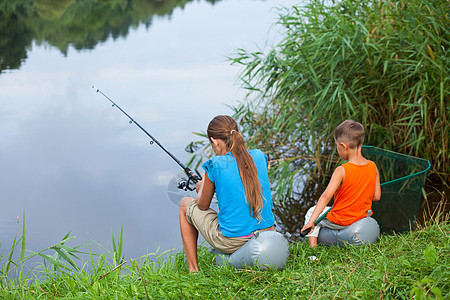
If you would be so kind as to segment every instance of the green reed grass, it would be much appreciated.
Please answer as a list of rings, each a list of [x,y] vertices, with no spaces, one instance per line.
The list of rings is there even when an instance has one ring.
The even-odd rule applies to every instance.
[[[241,65],[240,83],[248,92],[247,99],[233,109],[250,145],[262,148],[272,160],[271,177],[280,181],[277,198],[284,197],[286,189],[291,192],[296,177],[317,169],[317,175],[329,173],[337,156],[333,149],[332,131],[344,119],[358,119],[366,128],[366,144],[372,145],[402,153],[429,159],[437,182],[447,184],[450,179],[449,123],[450,101],[450,30],[448,21],[449,3],[445,0],[429,1],[425,0],[399,1],[352,0],[332,1],[314,0],[305,5],[286,9],[281,13],[278,22],[284,29],[284,40],[267,51],[251,52],[241,49],[230,59],[232,63]]]
[[[31,281],[34,275],[34,267],[30,269],[26,267],[26,263],[37,256],[42,259],[43,272],[46,273],[50,271],[47,266],[48,263],[52,268],[51,271],[67,274],[73,270],[80,270],[74,259],[79,260],[77,254],[84,253],[78,250],[83,246],[79,246],[71,247],[65,244],[76,237],[69,237],[70,232],[64,236],[61,241],[38,252],[28,251],[30,254],[26,255],[26,244],[25,211],[22,220],[22,235],[18,238],[18,230],[16,232],[8,255],[4,257],[3,248],[1,244],[1,257],[0,264],[1,276],[0,289],[8,289]],[[14,258],[14,254],[19,247],[20,242],[20,254],[18,258]],[[18,219],[18,228],[19,230],[19,217]],[[48,252],[55,252],[49,255]]]

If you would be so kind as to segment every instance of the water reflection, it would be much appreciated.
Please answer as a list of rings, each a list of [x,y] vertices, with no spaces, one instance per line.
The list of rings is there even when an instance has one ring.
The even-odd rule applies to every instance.
[[[277,222],[282,230],[291,234],[291,240],[300,240],[300,230],[303,226],[306,213],[310,207],[316,204],[321,194],[326,189],[326,184],[322,184],[319,180],[306,180],[299,180],[299,187],[297,192],[294,191],[290,196],[285,197],[281,203],[277,203],[274,207],[274,211],[277,217]]]
[[[34,41],[39,45],[44,44],[56,47],[66,56],[69,46],[73,46],[75,50],[93,49],[100,43],[105,42],[110,36],[114,39],[126,37],[131,29],[144,25],[148,28],[155,16],[171,16],[175,8],[184,8],[191,0],[141,0],[125,1],[121,0],[103,1],[99,0],[87,1],[65,0],[18,0],[16,1],[2,1],[0,8],[0,73],[6,69],[17,69],[27,57],[27,51]],[[219,0],[203,0],[212,4]]]
[[[80,1],[64,2],[67,6],[59,19],[44,20],[39,15],[34,1],[1,2],[2,15],[10,19],[0,18],[1,28],[9,27],[14,36],[2,34],[0,45],[19,45],[8,52],[1,49],[1,65],[15,70],[3,70],[0,78],[0,241],[4,251],[8,251],[17,228],[16,217],[26,213],[27,249],[38,251],[57,242],[70,231],[72,236],[79,236],[70,245],[83,245],[89,239],[111,250],[111,234],[124,228],[124,252],[127,257],[139,257],[160,247],[163,251],[181,245],[178,222],[177,208],[167,197],[167,184],[182,169],[155,145],[149,145],[148,138],[90,87],[94,84],[111,97],[184,164],[189,158],[183,148],[196,137],[191,132],[204,130],[213,116],[232,112],[224,105],[236,103],[244,92],[233,84],[239,69],[226,62],[226,57],[238,48],[252,49],[266,42],[269,29],[276,19],[277,13],[273,7],[292,4],[297,1],[278,0],[264,1],[229,0],[215,3],[194,1],[171,11],[171,18],[152,18],[151,28],[146,22],[151,17],[120,19],[119,12],[130,7],[120,7],[121,1]],[[82,28],[57,23],[67,15],[86,19],[89,14],[76,6],[90,2],[114,7],[116,14],[96,15],[83,34]],[[63,48],[78,41],[64,38],[77,32],[88,39],[95,35],[89,28],[104,32],[90,42],[95,49],[88,51],[73,51],[72,47]],[[133,25],[126,30],[115,31],[121,38],[113,39],[113,28],[127,22]],[[46,38],[55,34],[55,46]],[[59,16],[56,12],[47,12],[48,16]],[[128,5],[135,5],[137,1],[127,1]],[[44,28],[47,23],[56,26]],[[126,38],[119,35],[127,32]]]

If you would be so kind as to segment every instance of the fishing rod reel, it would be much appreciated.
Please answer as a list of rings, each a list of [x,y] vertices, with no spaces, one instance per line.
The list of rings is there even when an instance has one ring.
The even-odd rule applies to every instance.
[[[187,175],[187,179],[185,178],[182,180],[178,182],[177,187],[180,189],[192,191],[196,190],[196,186],[197,182],[202,180],[201,176],[193,173],[189,168],[186,168],[185,171],[185,175]]]
[[[167,194],[169,198],[170,202],[178,206],[181,201],[183,197],[189,197],[196,198],[197,196],[196,189],[195,191],[196,183],[184,172],[180,172],[173,177],[169,182],[167,188]]]
[[[195,184],[192,178],[188,177],[190,178],[184,179],[186,178],[182,178],[182,180],[178,181],[177,186],[178,189],[193,191],[195,190],[195,185],[192,188],[191,184],[193,183]]]
[[[167,192],[169,199],[174,205],[179,206],[182,199],[186,197],[190,197],[196,199],[197,197],[197,193],[195,189],[196,185],[196,178],[201,180],[201,178],[195,174],[189,173],[189,175],[183,172],[180,172],[173,177],[168,184],[167,188]],[[215,194],[211,201],[210,208],[214,209],[219,212],[218,201]],[[191,175],[193,178],[189,178]]]

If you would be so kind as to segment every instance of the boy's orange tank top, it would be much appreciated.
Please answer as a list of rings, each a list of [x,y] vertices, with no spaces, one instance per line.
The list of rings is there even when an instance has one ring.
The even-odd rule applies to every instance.
[[[367,216],[367,210],[371,210],[372,202],[375,190],[376,182],[376,164],[370,160],[368,164],[362,165],[357,165],[348,162],[342,165],[345,171],[345,176],[341,185],[336,191],[334,195],[334,204],[331,210],[327,215],[327,219],[332,222],[343,226],[347,226]]]

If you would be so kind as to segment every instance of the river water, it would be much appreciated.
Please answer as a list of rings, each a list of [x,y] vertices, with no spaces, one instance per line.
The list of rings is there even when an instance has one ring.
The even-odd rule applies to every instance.
[[[150,145],[148,137],[93,89],[94,85],[114,100],[182,162],[186,163],[190,156],[183,150],[190,141],[198,139],[193,133],[205,130],[210,119],[218,114],[232,114],[226,105],[236,103],[243,98],[244,93],[235,82],[240,67],[230,65],[225,59],[239,48],[250,50],[262,49],[280,39],[279,28],[273,25],[278,17],[277,7],[289,6],[299,1],[281,0],[229,0],[224,1],[191,1],[180,7],[154,9],[155,15],[144,15],[153,1],[134,1],[134,13],[125,6],[112,8],[109,15],[100,10],[90,18],[88,8],[75,8],[81,1],[62,1],[53,7],[45,7],[50,1],[23,1],[32,6],[23,10],[3,12],[3,37],[15,47],[2,47],[0,83],[0,240],[3,253],[8,252],[17,229],[21,227],[25,215],[27,249],[38,251],[57,242],[68,232],[77,237],[70,245],[84,245],[88,241],[100,252],[105,249],[112,250],[111,235],[117,237],[122,225],[125,258],[136,258],[157,250],[182,249],[178,223],[178,208],[167,196],[168,182],[182,169],[155,144]],[[122,19],[116,12],[130,13]],[[24,11],[28,11],[32,18],[24,18]]]

